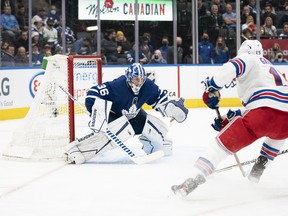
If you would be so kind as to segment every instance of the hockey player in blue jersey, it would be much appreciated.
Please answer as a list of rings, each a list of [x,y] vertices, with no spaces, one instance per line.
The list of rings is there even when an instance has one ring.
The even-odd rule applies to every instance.
[[[92,134],[67,145],[65,148],[66,162],[80,164],[117,146],[104,134],[107,127],[124,142],[135,135],[139,135],[139,139],[143,146],[142,148],[148,155],[159,150],[163,150],[165,155],[170,155],[172,152],[172,140],[167,136],[168,128],[164,122],[158,118],[145,112],[141,107],[146,103],[159,112],[164,116],[174,119],[178,122],[183,122],[187,117],[188,111],[184,106],[184,101],[182,98],[175,100],[168,100],[167,94],[163,91],[151,80],[147,76],[145,70],[142,65],[138,63],[134,63],[126,69],[125,74],[111,81],[91,87],[87,94],[85,102],[86,107],[91,117],[89,125],[93,132]]]
[[[219,109],[220,94],[219,92],[224,85],[236,78],[238,94],[245,109],[236,111],[230,111],[217,122],[214,123],[214,128],[218,128],[220,132],[204,154],[198,158],[193,167],[194,171],[193,177],[187,178],[181,185],[173,185],[171,189],[177,194],[179,193],[184,196],[188,195],[196,188],[207,180],[207,177],[213,173],[220,162],[230,155],[237,152],[253,143],[260,138],[265,137],[260,156],[249,174],[248,179],[255,182],[258,182],[264,170],[282,148],[288,136],[288,83],[284,74],[272,65],[270,61],[263,57],[263,51],[262,44],[257,40],[246,40],[242,44],[236,57],[224,64],[221,68],[221,72],[211,78],[204,81],[206,88],[202,98],[209,108],[214,109]]]

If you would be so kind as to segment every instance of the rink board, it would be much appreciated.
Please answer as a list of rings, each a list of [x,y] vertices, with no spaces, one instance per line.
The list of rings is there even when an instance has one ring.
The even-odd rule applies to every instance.
[[[189,108],[206,107],[202,100],[202,94],[204,89],[204,85],[200,83],[207,77],[211,77],[220,72],[220,65],[174,65],[156,66],[146,65],[145,68],[148,75],[161,89],[165,90],[170,98],[181,97],[185,98],[185,105]],[[27,113],[34,97],[41,82],[41,78],[45,72],[40,68],[22,68],[18,69],[0,69],[0,120],[23,118]],[[237,90],[235,81],[230,82],[221,91],[221,102],[220,106],[225,107],[241,106],[241,102],[237,95]],[[88,88],[93,85],[94,81],[89,79],[83,73],[83,79],[74,80],[75,90],[74,89],[75,95],[79,100],[83,102]],[[127,66],[103,66],[103,82],[108,81],[123,75]],[[275,66],[288,77],[288,69],[286,65],[283,64]],[[144,105],[144,109],[152,109],[148,105]]]

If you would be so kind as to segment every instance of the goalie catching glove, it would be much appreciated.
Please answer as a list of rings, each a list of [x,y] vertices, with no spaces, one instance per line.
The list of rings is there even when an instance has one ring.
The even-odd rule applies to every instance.
[[[217,131],[220,131],[231,121],[237,116],[241,116],[241,111],[240,109],[233,111],[229,109],[229,110],[226,115],[220,117],[223,119],[216,118],[214,119],[214,123],[210,125]]]
[[[204,102],[208,107],[212,109],[216,109],[219,108],[219,104],[221,96],[219,91],[221,88],[216,85],[212,77],[211,81],[208,76],[204,81],[200,82],[205,84],[205,90],[203,94],[202,98]]]
[[[178,98],[180,99],[170,100],[159,105],[156,109],[158,111],[165,117],[169,117],[176,120],[176,121],[180,123],[186,120],[188,112],[188,110],[184,105],[184,99],[182,98]]]

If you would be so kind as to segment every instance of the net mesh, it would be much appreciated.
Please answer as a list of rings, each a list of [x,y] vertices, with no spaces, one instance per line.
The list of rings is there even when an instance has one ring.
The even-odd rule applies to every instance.
[[[99,59],[94,56],[82,58],[78,57],[77,58],[69,57],[72,61],[73,69],[69,68],[67,56],[58,55],[49,57],[46,70],[44,74],[40,79],[41,83],[33,101],[27,114],[21,125],[13,132],[12,138],[9,144],[2,154],[3,158],[18,159],[26,159],[45,160],[63,159],[63,147],[70,142],[71,137],[79,137],[89,132],[87,125],[89,121],[89,117],[84,113],[83,108],[74,103],[72,115],[69,109],[69,97],[59,86],[68,92],[72,89],[67,87],[71,79],[74,87],[70,94],[74,95],[77,100],[84,106],[85,96],[88,89],[93,85],[98,84],[98,70],[102,69],[96,66]]]

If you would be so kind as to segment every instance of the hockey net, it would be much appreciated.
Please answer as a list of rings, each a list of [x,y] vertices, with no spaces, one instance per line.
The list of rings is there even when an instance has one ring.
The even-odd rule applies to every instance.
[[[53,160],[63,158],[63,146],[79,137],[89,133],[89,126],[88,128],[89,117],[78,104],[73,102],[67,95],[65,91],[72,95],[84,106],[85,98],[87,90],[92,86],[102,82],[102,65],[101,58],[97,56],[72,56],[56,55],[47,58],[47,66],[44,74],[41,79],[41,83],[28,112],[21,125],[13,132],[11,140],[9,144],[2,154],[4,158],[12,159]]]

